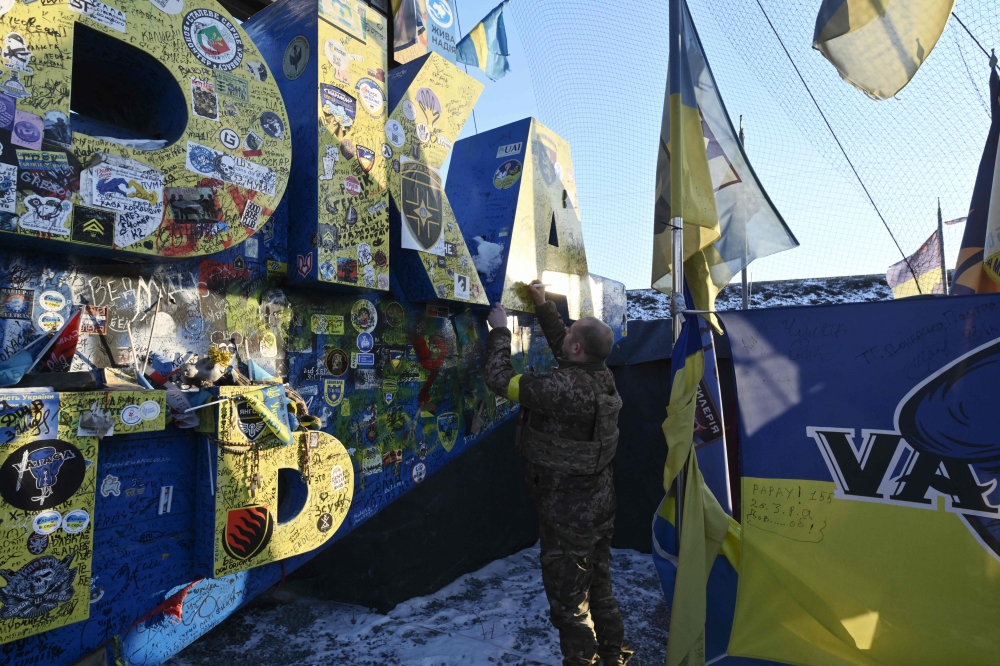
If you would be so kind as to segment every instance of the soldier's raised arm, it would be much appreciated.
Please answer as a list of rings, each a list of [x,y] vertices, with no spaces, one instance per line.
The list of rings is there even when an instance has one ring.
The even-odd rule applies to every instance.
[[[564,359],[563,343],[566,335],[567,329],[554,303],[545,299],[545,285],[538,279],[527,285],[536,308],[536,317],[542,329],[553,355],[558,359]]]
[[[565,387],[554,385],[566,382],[554,377],[541,378],[528,375],[518,375],[511,364],[511,332],[507,325],[506,310],[498,303],[490,313],[487,319],[492,328],[487,340],[486,379],[487,386],[495,393],[507,399],[521,404],[531,409],[556,409]],[[561,319],[550,302],[555,316],[561,323]],[[564,326],[559,339],[560,344],[565,335]]]

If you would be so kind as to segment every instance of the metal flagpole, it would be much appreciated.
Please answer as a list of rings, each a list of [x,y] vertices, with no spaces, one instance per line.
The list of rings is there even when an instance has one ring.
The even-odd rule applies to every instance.
[[[671,172],[671,205],[674,210],[681,210],[680,203],[683,174],[683,155],[682,124],[680,116],[673,103],[673,89],[675,85],[679,92],[682,88],[681,77],[681,54],[683,47],[681,36],[682,15],[681,4],[684,0],[670,0],[670,42],[667,104],[670,114]],[[683,218],[679,216],[671,217],[671,242],[672,260],[671,273],[672,281],[671,308],[674,342],[679,338],[682,326],[683,312],[685,308],[684,289],[684,279]],[[675,501],[675,528],[678,539],[678,555],[680,541],[682,516],[683,512],[684,474],[682,466],[677,475],[674,483]]]
[[[940,260],[944,294],[949,296],[949,287],[945,257],[942,214],[940,204],[940,200],[938,197],[938,228],[940,252]]]
[[[741,197],[741,207],[743,211],[744,225],[744,265],[741,272],[742,288],[742,309],[746,310],[749,309],[749,301],[748,268],[747,263],[748,255],[748,231],[746,227],[745,204]],[[745,145],[745,137],[742,118],[740,114],[739,140],[741,145]]]

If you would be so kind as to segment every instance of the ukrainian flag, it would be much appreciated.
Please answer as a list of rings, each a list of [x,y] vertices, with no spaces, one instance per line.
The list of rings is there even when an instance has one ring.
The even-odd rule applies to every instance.
[[[456,45],[456,58],[458,62],[477,67],[483,70],[490,79],[497,80],[503,77],[510,69],[507,59],[508,54],[506,35],[502,11],[509,0],[502,1]]]
[[[713,310],[717,292],[754,259],[795,247],[799,244],[767,196],[751,167],[723,103],[686,4],[683,0],[671,0],[670,59],[657,165],[652,287],[668,292],[671,282],[671,256],[670,219],[676,217],[683,218],[685,277],[697,310]]]
[[[843,79],[877,100],[885,100],[895,95],[910,81],[936,44],[950,17],[955,0],[824,0],[817,17],[813,44],[835,67]]]
[[[894,299],[920,295],[945,293],[942,265],[943,252],[941,235],[937,229],[932,234],[917,251],[905,259],[890,266],[887,272],[887,283],[892,290]]]
[[[1000,235],[1000,210],[994,212],[993,194],[1000,176],[997,170],[997,154],[1000,141],[1000,77],[992,66],[989,80],[992,120],[977,174],[963,237],[956,264],[951,290],[951,295],[962,295],[1000,292],[1000,268],[995,260],[997,248],[995,239]],[[985,255],[987,246],[991,246],[990,256]]]
[[[730,530],[731,520],[706,484],[699,467],[694,445],[694,430],[699,388],[705,374],[705,361],[698,316],[687,318],[673,350],[671,394],[663,429],[669,448],[664,473],[664,488],[669,491],[679,471],[684,470],[685,480],[682,507],[682,538],[676,551],[676,574],[673,579],[670,627],[666,666],[706,666],[706,590],[711,570]],[[671,498],[662,504],[657,520],[671,520],[662,518],[663,513],[672,514],[673,502]]]

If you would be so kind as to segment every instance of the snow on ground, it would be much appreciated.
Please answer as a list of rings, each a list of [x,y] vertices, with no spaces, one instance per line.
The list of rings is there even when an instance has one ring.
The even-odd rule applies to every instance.
[[[750,308],[773,307],[795,305],[818,305],[853,302],[863,302],[892,300],[892,293],[886,282],[884,274],[871,275],[774,281],[751,283]],[[669,318],[669,300],[667,295],[651,289],[627,291],[628,320],[645,320]],[[742,288],[740,284],[729,284],[720,293],[715,303],[718,311],[742,309]]]
[[[558,637],[548,618],[548,606],[542,587],[538,545],[534,546],[461,577],[435,594],[406,601],[384,616],[357,606],[294,595],[280,591],[262,595],[168,662],[169,666],[216,666],[221,663],[252,663],[256,666],[307,666],[324,664],[432,666],[561,665]],[[628,642],[638,651],[630,663],[634,666],[661,665],[664,661],[669,616],[650,556],[632,550],[612,550],[613,586],[624,616]]]

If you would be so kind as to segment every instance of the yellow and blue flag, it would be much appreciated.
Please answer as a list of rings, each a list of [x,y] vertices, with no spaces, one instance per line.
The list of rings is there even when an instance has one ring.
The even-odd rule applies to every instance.
[[[702,318],[694,315],[686,320],[673,350],[670,400],[663,430],[669,448],[664,473],[664,488],[669,491],[680,470],[684,471],[681,538],[678,545],[673,525],[674,497],[665,498],[654,520],[654,558],[665,594],[670,597],[671,613],[666,666],[704,666],[706,662],[706,619],[708,615],[707,589],[723,543],[729,538],[731,555],[735,552],[737,561],[729,564],[733,572],[738,561],[738,527],[717,500],[700,470],[695,442],[709,436],[695,415],[704,408],[706,356],[702,340]],[[735,576],[722,584],[726,593],[733,593],[722,601],[730,625],[735,602]],[[719,646],[728,643],[728,626],[723,635],[713,629],[713,653],[717,655]]]
[[[672,609],[671,639],[673,663],[689,654],[694,655],[689,663],[719,663],[728,666],[752,666],[772,663],[752,659],[729,657],[727,651],[735,610],[740,552],[740,525],[730,517],[732,512],[721,394],[712,328],[700,316],[686,320],[673,354],[671,408],[664,429],[673,459],[668,459],[664,482],[669,489],[680,463],[691,479],[702,477],[685,488],[685,497],[691,499],[696,509],[682,517],[684,550],[678,542],[675,498],[670,493],[664,497],[653,520],[653,559],[664,595]],[[681,552],[685,559],[684,578],[678,586],[678,572]],[[701,559],[696,551],[703,543],[705,550]],[[717,542],[721,533],[721,552]],[[697,505],[704,507],[699,515]]]
[[[483,70],[490,79],[497,80],[503,77],[510,69],[507,57],[509,55],[502,11],[509,0],[502,1],[456,45],[456,58],[458,62],[478,67]]]
[[[907,0],[902,2],[885,0],[824,0],[818,15],[814,32],[813,47],[824,55],[838,71],[842,78],[876,100],[885,100],[895,95],[910,81],[936,44],[950,17],[955,0]]]
[[[936,229],[915,253],[889,267],[886,275],[887,283],[892,290],[894,299],[930,294],[945,294],[943,266],[943,251],[941,234]]]
[[[668,232],[673,217],[683,218],[685,277],[698,310],[713,310],[717,292],[754,259],[796,247],[798,242],[771,202],[751,167],[724,105],[686,4],[683,0],[671,0],[670,60],[657,163],[652,288],[667,292],[671,284],[671,236]]]

